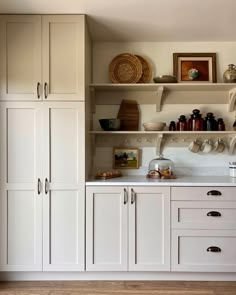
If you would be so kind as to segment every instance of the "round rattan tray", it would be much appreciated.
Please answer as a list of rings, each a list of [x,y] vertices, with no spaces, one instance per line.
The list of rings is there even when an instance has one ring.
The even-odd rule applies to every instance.
[[[152,69],[150,65],[147,61],[147,60],[143,58],[143,57],[139,55],[135,55],[140,61],[142,65],[142,75],[138,82],[139,83],[146,83],[150,82],[150,81],[152,77]]]
[[[137,83],[140,79],[142,75],[142,64],[139,58],[134,55],[127,53],[122,53],[113,58],[109,66],[109,74],[110,80],[114,83]]]

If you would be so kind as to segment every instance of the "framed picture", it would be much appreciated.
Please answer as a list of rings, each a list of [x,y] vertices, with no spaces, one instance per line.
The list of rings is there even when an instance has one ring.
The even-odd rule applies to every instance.
[[[173,53],[173,70],[178,82],[181,83],[216,83],[216,53]]]
[[[113,168],[116,169],[138,169],[139,167],[139,149],[135,148],[114,148],[113,151]]]

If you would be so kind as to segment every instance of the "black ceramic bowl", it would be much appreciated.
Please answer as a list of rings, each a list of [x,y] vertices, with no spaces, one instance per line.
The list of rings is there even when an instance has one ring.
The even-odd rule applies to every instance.
[[[113,119],[100,119],[99,121],[101,128],[105,131],[116,131],[120,130],[120,119],[116,119],[112,118]]]

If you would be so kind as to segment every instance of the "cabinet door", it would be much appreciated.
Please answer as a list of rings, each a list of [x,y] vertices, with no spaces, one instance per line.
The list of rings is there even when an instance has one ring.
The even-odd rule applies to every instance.
[[[84,193],[84,103],[48,103],[43,103],[44,113],[44,175],[43,226],[44,253],[43,268],[45,270],[57,271],[58,270],[73,271],[84,270],[84,244],[85,208],[84,201],[85,197]]]
[[[41,16],[19,15],[6,15],[4,16],[0,16],[0,62],[1,66],[0,77],[0,100],[36,100],[41,99],[41,53]]]
[[[129,188],[129,194],[130,198],[129,205],[129,271],[170,271],[170,187],[137,187]]]
[[[51,16],[43,16],[42,21],[43,47],[42,45],[43,55],[43,72],[44,94],[44,99],[53,100],[62,100],[66,101],[75,100],[84,100],[84,70],[85,66],[84,61],[84,25],[85,17],[82,15],[55,15]]]
[[[96,186],[94,187],[86,187],[86,271],[127,271],[127,246],[128,248],[127,239],[127,208],[128,204],[126,200],[127,196],[124,187],[109,187]]]
[[[41,103],[11,103],[1,103],[0,116],[1,120],[0,129],[1,146],[0,159],[1,163],[0,172],[0,264],[0,270],[5,271],[38,271],[42,270],[42,206],[41,185],[38,180],[42,179],[42,174],[40,153],[41,147],[40,145],[41,141],[40,127],[41,123],[41,111],[40,107]]]

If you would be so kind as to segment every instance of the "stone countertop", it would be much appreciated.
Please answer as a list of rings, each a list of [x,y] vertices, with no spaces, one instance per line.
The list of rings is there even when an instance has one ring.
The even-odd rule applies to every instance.
[[[157,179],[149,179],[144,176],[124,176],[122,177],[113,178],[105,180],[101,180],[92,178],[86,181],[86,186],[132,186],[136,185],[143,186],[182,186],[227,186],[236,187],[236,178],[228,176],[191,176],[187,177],[185,176],[179,177],[175,179],[167,179],[163,180]]]

